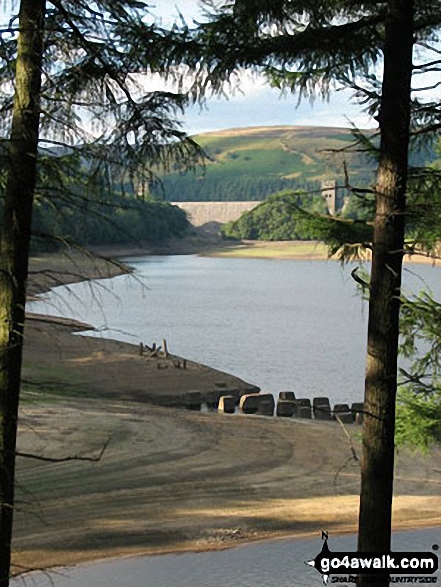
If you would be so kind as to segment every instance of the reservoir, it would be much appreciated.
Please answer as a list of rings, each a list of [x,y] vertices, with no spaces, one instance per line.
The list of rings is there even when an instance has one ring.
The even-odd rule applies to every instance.
[[[68,316],[93,325],[99,331],[84,334],[118,339],[137,344],[141,341],[150,345],[166,339],[171,353],[199,362],[232,374],[273,393],[283,390],[292,390],[299,397],[329,396],[331,403],[362,401],[363,395],[367,321],[367,306],[350,274],[355,265],[342,266],[334,261],[299,261],[264,259],[236,259],[190,256],[155,256],[123,259],[136,270],[133,275],[87,283],[81,283],[54,289],[40,300],[27,305],[29,311]],[[437,299],[441,299],[441,271],[429,265],[407,264],[404,273],[404,293],[417,292],[429,286]]]
[[[269,391],[292,390],[299,396],[328,395],[332,402],[360,400],[363,394],[367,307],[350,275],[353,265],[342,267],[336,262],[208,258],[193,256],[138,257],[125,260],[135,269],[134,275],[58,288],[28,306],[28,310],[71,317],[94,325],[98,330],[87,335],[109,337],[131,342],[160,343],[166,337],[171,352],[234,374]],[[117,559],[55,570],[49,575],[33,574],[25,578],[25,583],[41,587],[191,587],[318,587],[323,585],[321,574],[304,563],[318,554],[322,545],[321,536],[311,538],[268,541],[215,552],[176,554]],[[440,528],[394,533],[393,551],[434,552],[441,544]],[[407,265],[405,273],[404,292],[417,292],[427,283],[439,301],[441,294],[440,269],[423,265]],[[356,551],[355,536],[338,537],[330,534],[329,545],[331,551]],[[22,578],[13,581],[14,587],[23,584]]]
[[[213,552],[150,556],[110,560],[49,572],[49,577],[42,574],[32,574],[25,579],[25,584],[41,587],[119,587],[321,587],[323,583],[322,577],[316,570],[305,564],[319,553],[322,547],[321,536],[314,539],[300,540],[287,539],[257,543],[232,549]],[[407,532],[394,533],[392,551],[425,552],[440,552],[435,549],[441,542],[440,528]],[[356,536],[333,537],[330,534],[328,545],[331,551],[356,552]],[[14,587],[24,584],[20,578],[13,581]],[[439,581],[441,575],[439,571],[431,576]],[[339,585],[355,585],[347,582]]]

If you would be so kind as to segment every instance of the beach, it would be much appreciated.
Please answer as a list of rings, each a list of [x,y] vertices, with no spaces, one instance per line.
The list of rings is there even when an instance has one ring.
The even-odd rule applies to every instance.
[[[236,390],[248,384],[230,375],[188,361],[185,369],[173,364],[184,359],[141,356],[137,346],[104,339],[71,336],[84,326],[41,319],[27,321],[19,443],[19,451],[56,459],[75,456],[96,457],[105,444],[107,448],[99,461],[69,460],[54,462],[18,457],[17,511],[15,517],[14,559],[15,569],[68,565],[83,561],[136,554],[224,548],[249,541],[286,535],[315,536],[324,528],[334,533],[356,531],[359,481],[359,462],[352,458],[351,442],[360,456],[360,427],[353,425],[344,430],[337,423],[195,412],[164,405],[187,391]],[[439,445],[426,458],[402,449],[397,456],[394,513],[394,529],[441,525],[441,451]],[[98,268],[77,257],[75,270],[67,264],[59,268],[56,258],[43,256],[33,262],[34,270],[56,271],[58,281],[77,281],[80,270],[89,270],[88,277],[108,277],[129,269],[101,261]],[[49,286],[41,281],[29,289],[34,295]],[[135,254],[137,250],[119,250],[120,256]]]

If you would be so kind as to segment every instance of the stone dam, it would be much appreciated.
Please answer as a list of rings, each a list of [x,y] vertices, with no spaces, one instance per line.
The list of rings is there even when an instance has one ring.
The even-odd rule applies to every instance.
[[[228,222],[237,220],[243,214],[259,205],[261,201],[236,201],[232,202],[171,202],[171,204],[177,206],[186,211],[190,222],[196,227],[202,226],[208,223],[215,223],[224,224]]]

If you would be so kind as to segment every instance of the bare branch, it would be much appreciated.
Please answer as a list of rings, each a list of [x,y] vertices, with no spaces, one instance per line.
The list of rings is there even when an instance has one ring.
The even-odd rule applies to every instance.
[[[370,284],[369,284],[356,274],[359,268],[358,266],[351,271],[351,277],[358,283],[362,286],[364,292],[365,289],[370,289]]]
[[[33,566],[32,567],[18,564],[13,562],[12,566],[18,570],[10,574],[10,577],[13,578],[19,577],[25,573],[38,572],[44,574],[47,579],[52,586],[55,587],[55,582],[52,576],[52,574],[62,575],[59,570],[55,570],[48,571],[47,567],[43,567]],[[22,578],[24,585],[25,583],[25,578]]]
[[[428,50],[438,54],[441,55],[441,50],[437,49],[434,47],[425,42],[421,41],[419,41],[415,43],[415,44],[420,46]]]
[[[433,386],[422,381],[422,378],[426,375],[412,374],[408,373],[405,369],[399,368],[400,373],[406,377],[406,380],[400,382],[400,385],[406,385],[410,383],[415,384],[422,388],[422,390],[429,392],[433,391]]]
[[[341,467],[337,471],[334,478],[334,485],[336,485],[339,476],[342,470],[352,461],[355,461],[360,467],[360,460],[354,447],[353,440],[351,435],[342,421],[338,414],[333,414],[342,427],[344,432],[348,439],[349,447],[350,445],[351,456],[346,459]]]
[[[416,88],[412,88],[412,92],[415,92],[424,91],[436,89],[437,87],[441,86],[441,81],[429,86],[422,87]]]
[[[41,461],[55,463],[74,461],[98,462],[101,460],[108,445],[110,443],[111,437],[109,437],[102,447],[99,453],[96,457],[70,456],[57,458],[53,457],[45,457],[41,455],[37,455],[30,453],[26,453],[18,451],[17,450],[16,455],[20,457],[29,458]]]
[[[416,70],[424,70],[427,68],[435,66],[441,64],[441,60],[435,60],[430,62],[418,64],[419,65],[413,65],[413,69]]]

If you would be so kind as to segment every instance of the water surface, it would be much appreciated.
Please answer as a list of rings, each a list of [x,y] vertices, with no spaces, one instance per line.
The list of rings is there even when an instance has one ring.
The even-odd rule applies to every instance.
[[[316,539],[300,540],[280,540],[257,543],[232,549],[214,552],[151,556],[111,560],[64,569],[49,578],[41,575],[34,575],[26,580],[27,584],[37,587],[51,587],[51,578],[55,587],[318,587],[323,585],[321,575],[314,569],[306,565],[305,561],[313,559],[323,547],[319,535]],[[433,545],[441,545],[441,529],[394,533],[392,551],[434,552]],[[331,551],[356,551],[356,536],[336,537],[331,536],[328,543]],[[439,582],[441,576],[439,570],[436,576]],[[14,587],[18,587],[19,581],[14,581]]]
[[[166,337],[170,352],[211,366],[233,374],[268,391],[294,390],[298,397],[329,396],[333,402],[359,401],[363,398],[367,315],[367,307],[350,275],[353,266],[341,267],[337,262],[214,258],[191,256],[158,256],[127,259],[135,269],[135,276],[121,276],[108,280],[97,281],[95,287],[83,283],[55,289],[47,298],[48,303],[36,302],[29,305],[29,310],[69,316],[98,327],[100,331],[94,334],[133,342],[159,343]],[[419,273],[441,298],[440,269],[414,265],[405,271],[405,289],[419,290],[423,282],[412,273]]]

